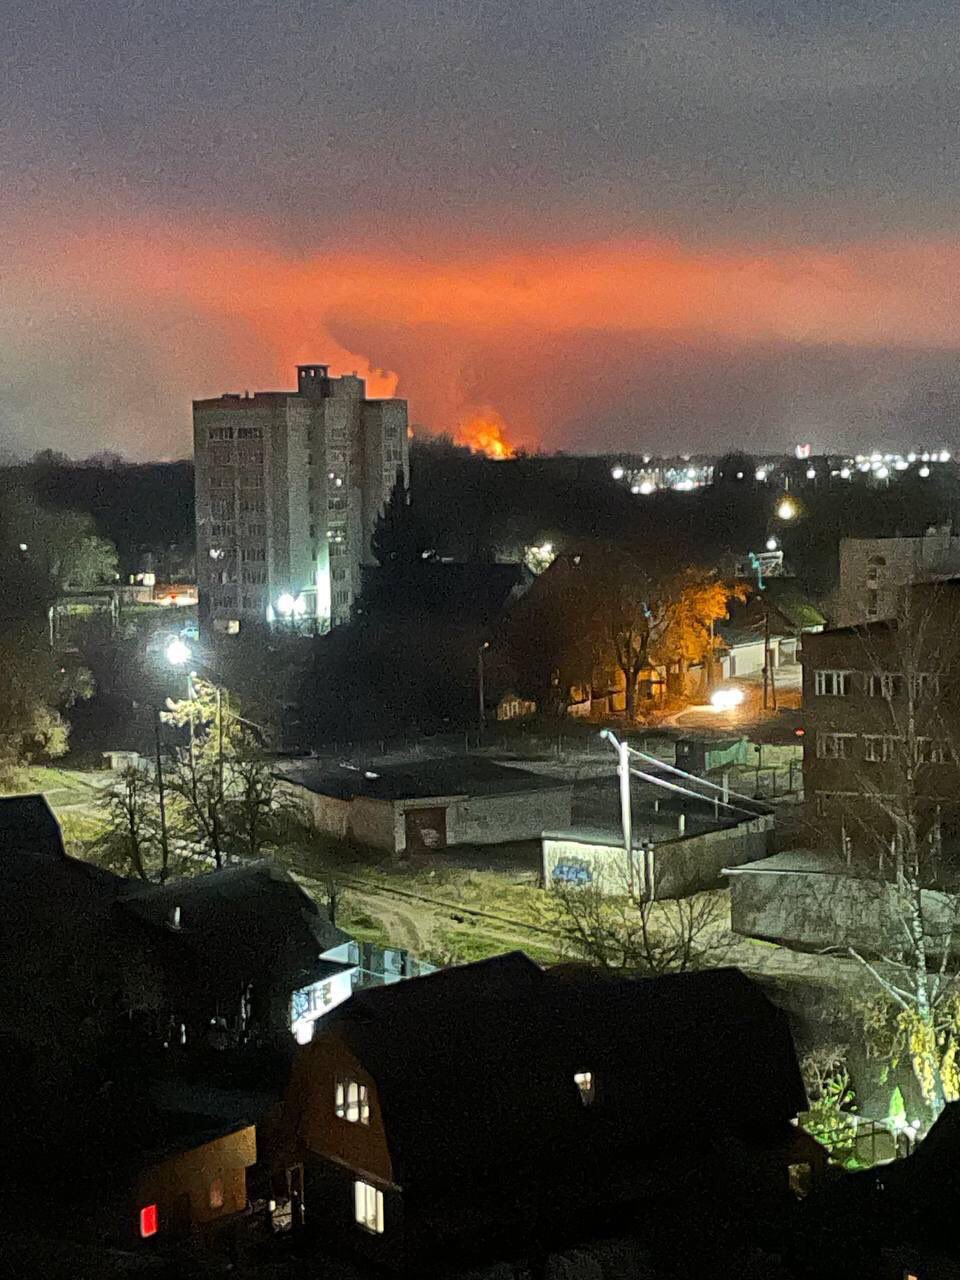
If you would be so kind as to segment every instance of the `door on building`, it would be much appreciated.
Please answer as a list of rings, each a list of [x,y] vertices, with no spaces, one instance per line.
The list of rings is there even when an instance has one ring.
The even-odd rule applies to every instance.
[[[406,810],[404,814],[405,824],[405,842],[407,852],[421,852],[445,848],[447,843],[446,810],[439,807]]]

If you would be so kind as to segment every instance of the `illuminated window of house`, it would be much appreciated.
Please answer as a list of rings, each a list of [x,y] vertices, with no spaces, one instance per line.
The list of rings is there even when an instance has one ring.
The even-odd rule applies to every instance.
[[[368,1092],[367,1086],[356,1081],[347,1079],[336,1081],[335,1105],[336,1115],[347,1122],[368,1125],[370,1116]]]
[[[211,1181],[209,1191],[209,1208],[217,1210],[224,1208],[224,1187],[223,1178],[218,1176]]]
[[[384,1199],[382,1191],[363,1181],[358,1180],[354,1182],[355,1220],[362,1228],[376,1234],[382,1234],[384,1230]]]
[[[595,1096],[595,1085],[593,1073],[588,1071],[578,1072],[574,1074],[574,1081],[578,1089],[581,1102],[585,1106],[589,1106],[593,1103]]]

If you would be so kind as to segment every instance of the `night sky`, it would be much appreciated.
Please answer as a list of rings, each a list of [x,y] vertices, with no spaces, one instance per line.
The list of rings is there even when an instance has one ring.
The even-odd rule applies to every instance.
[[[0,452],[116,450],[137,458],[188,454],[192,397],[292,385],[298,359],[368,374],[374,392],[408,396],[412,421],[440,432],[484,414],[525,445],[576,450],[778,448],[809,440],[815,448],[960,440],[960,133],[960,33],[955,0],[457,0],[0,0]]]

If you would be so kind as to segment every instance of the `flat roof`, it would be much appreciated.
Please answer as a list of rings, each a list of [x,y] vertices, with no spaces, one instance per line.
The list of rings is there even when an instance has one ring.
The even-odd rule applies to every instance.
[[[295,764],[285,768],[277,775],[309,791],[346,800],[363,796],[388,801],[551,790],[570,790],[570,783],[517,768],[498,764],[483,757],[460,756],[383,766],[374,765],[366,769],[349,767],[332,768],[319,762]]]
[[[732,867],[723,869],[722,875],[757,874],[784,874],[799,873],[833,875],[845,874],[850,870],[841,860],[832,855],[808,849],[781,852],[762,859]]]

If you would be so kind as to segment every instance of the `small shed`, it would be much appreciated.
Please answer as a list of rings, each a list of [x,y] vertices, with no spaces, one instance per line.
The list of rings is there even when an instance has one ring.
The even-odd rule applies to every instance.
[[[317,764],[293,766],[280,775],[302,802],[316,829],[339,838],[353,840],[395,854],[432,851],[454,845],[487,844],[539,839],[544,829],[571,823],[572,785],[527,771],[494,763],[482,757],[455,757],[365,769],[329,768]]]
[[[675,764],[689,773],[702,776],[716,769],[749,763],[748,756],[748,742],[746,738],[734,738],[686,737],[676,740]]]

